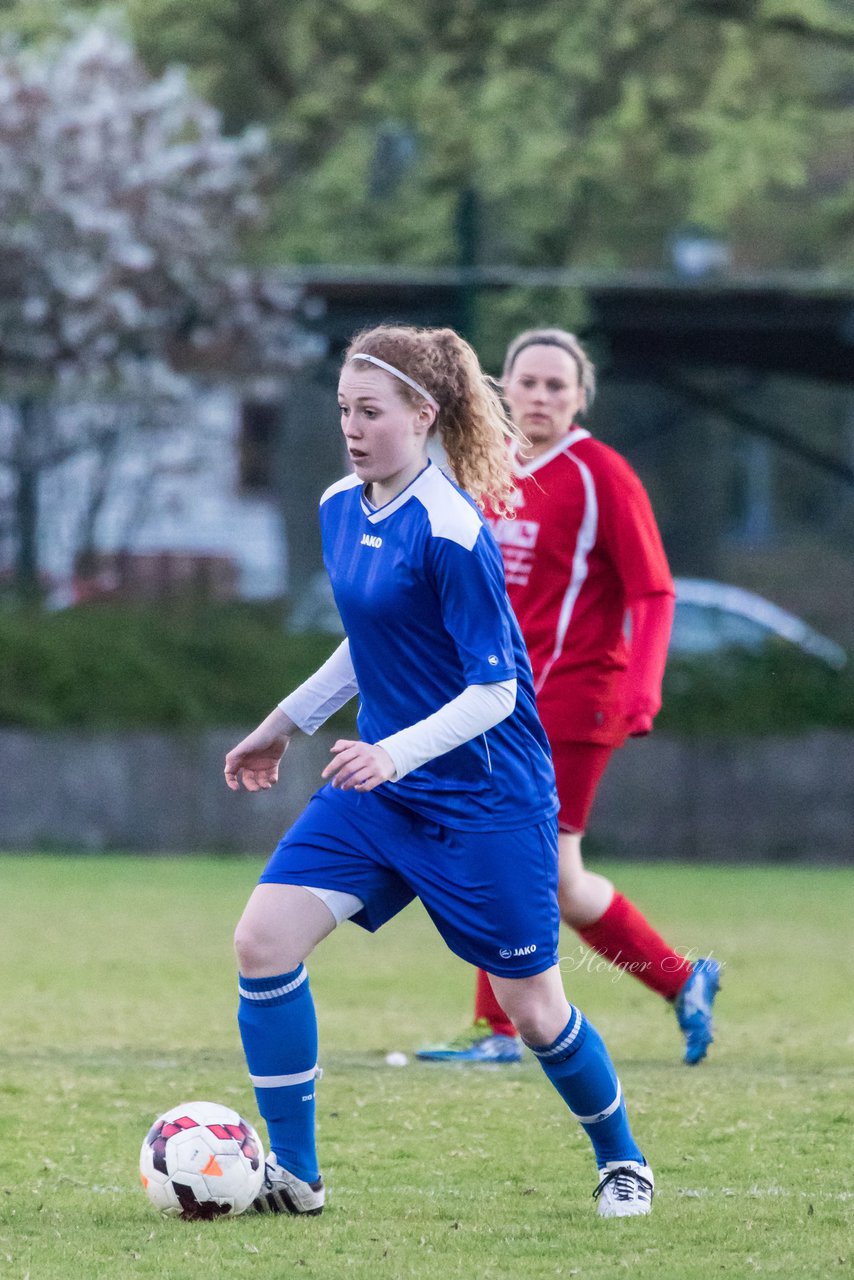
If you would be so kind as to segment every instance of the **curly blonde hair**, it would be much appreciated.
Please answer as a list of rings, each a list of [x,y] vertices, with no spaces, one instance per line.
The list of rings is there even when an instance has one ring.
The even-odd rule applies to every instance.
[[[439,407],[434,429],[438,432],[456,480],[482,507],[488,503],[498,514],[512,514],[509,501],[514,489],[508,447],[509,440],[524,441],[524,437],[508,416],[495,382],[483,372],[473,348],[451,328],[419,328],[402,325],[382,325],[362,330],[352,340],[345,354],[345,364],[358,354],[374,355],[409,376],[433,396]],[[394,380],[400,396],[414,407],[424,402],[421,396],[402,381]]]

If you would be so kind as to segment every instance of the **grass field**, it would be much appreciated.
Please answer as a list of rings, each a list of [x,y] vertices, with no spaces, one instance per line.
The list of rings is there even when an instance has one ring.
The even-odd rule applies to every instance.
[[[603,1031],[617,1062],[637,1133],[656,1171],[658,1191],[651,1219],[598,1221],[590,1195],[596,1176],[587,1143],[532,1061],[504,1068],[386,1067],[383,1055],[459,1029],[469,1015],[472,973],[446,952],[420,909],[412,907],[375,938],[346,925],[310,961],[325,1072],[318,1103],[322,1163],[331,1195],[323,1217],[305,1220],[245,1217],[194,1225],[157,1217],[138,1184],[136,1155],[156,1114],[194,1096],[224,1101],[258,1122],[236,1031],[229,933],[261,864],[227,859],[66,858],[33,856],[0,858],[0,959],[3,989],[0,1274],[33,1280],[157,1277],[161,1280],[217,1280],[221,1277],[394,1278],[591,1277],[676,1278],[846,1275],[854,1269],[852,1146],[851,922],[854,874],[841,870],[706,868],[596,864],[613,875],[678,946],[711,952],[726,963],[716,1042],[706,1063],[692,1071],[679,1063],[680,1041],[671,1012],[632,979],[583,963],[573,934],[562,938],[567,989]]]

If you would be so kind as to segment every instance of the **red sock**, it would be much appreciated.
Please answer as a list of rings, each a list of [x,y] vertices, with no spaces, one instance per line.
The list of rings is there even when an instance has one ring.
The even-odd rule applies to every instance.
[[[668,946],[637,908],[619,893],[615,893],[610,905],[599,920],[577,931],[586,944],[620,967],[628,969],[643,983],[668,1000],[674,999],[692,971],[692,964]]]
[[[516,1036],[516,1029],[500,1005],[494,994],[488,975],[482,970],[477,970],[477,977],[475,1008],[475,1020],[484,1019],[489,1022],[494,1034],[501,1034],[511,1036]]]

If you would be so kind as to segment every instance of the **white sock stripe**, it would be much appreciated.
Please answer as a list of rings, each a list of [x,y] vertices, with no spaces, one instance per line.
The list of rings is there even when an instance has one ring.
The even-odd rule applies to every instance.
[[[297,976],[289,983],[273,989],[258,991],[249,990],[239,983],[239,994],[246,999],[259,1002],[268,1001],[291,992],[307,979],[308,975],[306,967],[302,966]]]
[[[318,1074],[318,1069],[316,1066],[307,1071],[288,1075],[258,1076],[250,1074],[250,1080],[253,1086],[261,1088],[276,1088],[304,1084],[315,1079]]]
[[[561,1054],[572,1044],[580,1031],[582,1020],[579,1010],[571,1005],[573,1017],[570,1022],[570,1029],[567,1035],[557,1044],[545,1051],[535,1051],[537,1056],[542,1060],[548,1060]]]
[[[572,1113],[579,1122],[583,1124],[593,1124],[601,1122],[608,1118],[616,1111],[620,1104],[622,1099],[621,1085],[618,1079],[617,1084],[617,1093],[613,1102],[605,1110],[591,1116],[584,1116],[576,1113]]]

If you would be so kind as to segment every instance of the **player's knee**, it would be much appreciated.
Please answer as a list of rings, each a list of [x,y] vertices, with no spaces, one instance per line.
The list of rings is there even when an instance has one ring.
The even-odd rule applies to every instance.
[[[252,922],[241,920],[234,933],[234,948],[240,972],[246,977],[264,977],[283,972],[289,972],[298,966],[302,959],[289,947],[287,938],[269,933]]]
[[[556,1018],[553,1010],[545,1002],[525,1007],[514,1019],[518,1032],[527,1044],[537,1046],[551,1043],[566,1023],[566,1019]]]
[[[260,949],[255,931],[241,920],[236,927],[233,938],[233,944],[236,958],[241,972],[248,976],[259,958]]]
[[[566,1024],[569,1014],[569,1009],[562,984],[551,980],[549,974],[526,981],[503,984],[496,993],[503,1007],[525,1042],[534,1045],[550,1044]]]

